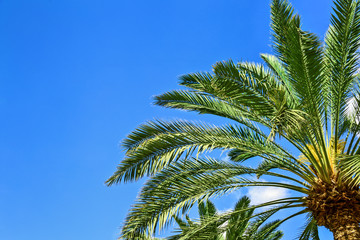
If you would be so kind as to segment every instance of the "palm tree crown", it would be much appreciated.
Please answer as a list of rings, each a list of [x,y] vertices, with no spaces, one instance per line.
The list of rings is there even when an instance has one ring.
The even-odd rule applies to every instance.
[[[272,206],[277,210],[293,208],[300,210],[282,221],[301,214],[308,214],[309,218],[301,238],[312,236],[316,239],[317,226],[324,226],[334,233],[334,239],[360,239],[360,196],[359,192],[360,176],[360,122],[358,116],[360,109],[359,79],[357,73],[359,56],[357,51],[360,43],[360,4],[358,0],[335,0],[330,26],[323,42],[313,33],[302,30],[300,18],[286,0],[273,0],[271,6],[271,23],[274,55],[262,54],[263,63],[258,64],[245,62],[235,63],[231,60],[215,63],[212,72],[191,73],[181,77],[180,84],[187,89],[168,92],[155,98],[155,103],[161,106],[197,112],[201,114],[212,114],[233,120],[233,124],[216,126],[199,122],[177,121],[154,121],[141,125],[124,140],[123,144],[127,154],[116,171],[107,181],[108,185],[137,180],[145,176],[150,176],[128,216],[122,229],[122,238],[136,239],[162,228],[168,224],[172,216],[186,211],[198,201],[204,201],[210,197],[223,195],[239,188],[251,186],[270,186],[289,189],[300,194],[298,197],[285,198],[251,207]],[[198,155],[216,149],[227,150],[232,161],[228,162]],[[243,161],[251,161],[256,156],[263,160],[258,167],[252,168],[243,166]],[[280,180],[268,181],[253,180],[253,176],[271,176]],[[299,152],[292,153],[280,144],[279,138],[282,143],[291,144]]]

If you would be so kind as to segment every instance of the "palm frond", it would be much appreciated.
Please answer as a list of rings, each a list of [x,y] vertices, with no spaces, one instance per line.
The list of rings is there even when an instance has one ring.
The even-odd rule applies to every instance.
[[[252,128],[256,128],[250,121],[260,122],[258,123],[267,124],[260,116],[246,108],[237,104],[233,101],[229,99],[222,99],[216,96],[208,94],[194,92],[183,90],[171,91],[155,97],[155,104],[166,107],[191,111],[195,111],[201,114],[211,114],[230,119],[238,122]]]
[[[265,216],[269,214],[271,215],[275,213],[280,210],[291,208],[296,208],[301,206],[294,204],[288,203],[288,201],[278,200],[258,205],[254,206],[250,206],[242,209],[239,209],[210,218],[204,223],[188,230],[186,234],[180,239],[185,240],[192,239],[192,237],[198,233],[203,231],[208,225],[212,225],[216,222],[224,222],[228,221],[231,217],[240,213],[256,209],[261,207],[274,205],[278,205],[284,203],[283,205],[275,207],[271,209],[257,214],[251,215],[246,218],[244,218],[237,222],[237,224],[241,224],[243,222],[247,222],[253,218]],[[290,216],[281,221],[276,221],[275,226],[270,227],[263,231],[264,236],[268,232],[272,232],[283,222],[295,216],[305,213],[305,211],[303,210],[299,212]],[[202,236],[205,237],[199,239],[207,239],[207,236],[205,232]],[[279,239],[279,234],[274,234],[275,239]],[[252,239],[263,239],[261,238],[249,238]],[[230,237],[229,239],[234,239]],[[262,235],[258,235],[259,237]]]
[[[318,227],[316,222],[314,218],[311,216],[309,216],[307,220],[306,224],[303,231],[299,236],[299,240],[310,240],[308,239],[316,240],[320,240],[318,231]]]
[[[186,122],[187,121],[176,121],[170,122],[158,121],[156,122],[150,122],[141,126],[127,137],[123,144],[127,150],[126,157],[122,162],[115,173],[107,180],[107,184],[109,185],[123,181],[129,181],[136,180],[145,176],[151,176],[182,156],[187,156],[195,152],[200,153],[217,149],[238,149],[255,153],[259,156],[265,157],[268,155],[277,158],[282,155],[284,159],[293,157],[278,145],[272,142],[267,141],[266,135],[252,131],[248,129],[233,125],[229,125],[218,127],[206,124]]]
[[[360,155],[358,154],[352,156],[346,155],[341,155],[338,160],[339,162],[339,166],[342,171],[341,172],[342,177],[347,181],[351,183],[352,186],[356,186],[360,184]]]
[[[252,181],[238,176],[250,174],[255,170],[228,163],[221,162],[210,159],[198,160],[196,161],[185,160],[173,164],[156,175],[148,181],[142,190],[137,202],[131,210],[126,220],[123,230],[124,236],[135,236],[146,233],[152,234],[156,228],[160,229],[167,225],[171,220],[171,216],[181,211],[184,213],[199,200],[202,201],[214,196],[220,196],[229,193],[234,190],[250,186],[271,186],[291,189],[297,191],[303,192],[307,189],[288,184],[273,182],[264,182]],[[304,201],[300,198],[288,198],[281,201]],[[270,205],[276,203],[269,203]]]
[[[355,72],[358,67],[358,51],[360,44],[360,6],[358,1],[348,0],[337,0],[335,3],[334,13],[331,18],[331,25],[325,38],[326,45],[325,54],[327,66],[330,70],[329,87],[330,85],[330,101],[332,125],[332,132],[336,142],[340,137],[339,130],[345,115],[347,101],[350,97],[351,89],[350,87],[354,84],[355,76]]]
[[[294,14],[292,6],[285,0],[274,0],[271,7],[272,17],[272,24],[274,44],[274,48],[279,58],[283,63],[289,75],[288,76],[293,89],[298,93],[300,103],[303,111],[307,113],[309,126],[306,129],[310,132],[306,133],[313,145],[318,145],[316,155],[323,160],[318,163],[312,162],[323,177],[326,178],[326,171],[331,168],[325,153],[326,143],[324,136],[323,129],[324,120],[323,116],[326,112],[324,88],[326,90],[326,81],[322,74],[323,64],[323,55],[320,41],[317,36],[311,33],[301,30],[300,25],[300,17]]]
[[[299,97],[296,92],[293,88],[292,84],[289,81],[288,73],[283,65],[277,57],[273,55],[267,54],[261,54],[261,58],[264,60],[267,65],[278,78],[279,80],[286,89],[289,102],[294,104],[295,105],[299,105],[298,101]]]

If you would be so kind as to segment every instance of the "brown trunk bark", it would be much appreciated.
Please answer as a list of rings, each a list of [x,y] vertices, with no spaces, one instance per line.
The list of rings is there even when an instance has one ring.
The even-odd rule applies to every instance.
[[[333,214],[327,215],[327,224],[325,225],[333,234],[335,240],[360,240],[360,235],[359,218],[358,220],[359,215],[357,211],[355,211],[356,207],[353,206],[352,208],[344,207],[341,209],[337,209],[331,212]]]
[[[354,222],[350,223],[345,226],[339,226],[335,229],[331,229],[332,233],[333,231],[334,240],[359,240],[360,238],[360,231],[359,224],[357,223],[352,223]]]
[[[360,229],[359,225],[360,221],[360,194],[359,187],[353,187],[345,185],[338,185],[336,179],[330,183],[326,183],[319,180],[318,184],[313,187],[307,198],[306,205],[311,212],[316,221],[318,226],[324,226],[332,232],[335,240],[360,240]]]

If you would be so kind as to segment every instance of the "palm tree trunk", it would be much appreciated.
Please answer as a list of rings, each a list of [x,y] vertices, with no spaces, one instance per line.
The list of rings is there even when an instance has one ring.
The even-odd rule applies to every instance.
[[[332,232],[335,240],[360,240],[360,229],[359,225],[360,221],[360,192],[358,187],[352,187],[345,184],[341,185],[337,185],[337,181],[335,178],[330,185],[319,180],[318,185],[314,187],[307,198],[307,206],[312,212],[312,214],[316,221],[318,226],[324,226]]]
[[[360,235],[359,218],[358,220],[359,214],[355,211],[357,208],[357,206],[353,206],[355,207],[349,208],[344,207],[341,209],[339,209],[329,216],[328,217],[327,226],[324,227],[327,227],[332,232],[335,240],[358,240],[360,239]],[[350,206],[351,207],[351,204],[349,204]]]
[[[332,229],[334,240],[356,240],[360,239],[360,231],[359,224],[357,223],[352,222],[344,226],[338,226],[338,228],[336,229]]]

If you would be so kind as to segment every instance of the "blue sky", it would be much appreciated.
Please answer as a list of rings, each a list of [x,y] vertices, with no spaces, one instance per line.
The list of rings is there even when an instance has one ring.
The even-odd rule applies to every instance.
[[[32,239],[37,240],[91,240],[116,239],[121,224],[143,181],[107,188],[103,182],[110,176],[123,156],[119,143],[128,133],[141,123],[156,118],[171,120],[175,118],[208,120],[220,124],[220,119],[200,116],[196,114],[164,109],[152,105],[152,96],[177,88],[177,77],[185,73],[210,70],[215,61],[230,59],[236,60],[260,61],[259,53],[270,53],[269,0],[192,0],[155,0],[151,1],[129,0],[0,0],[0,7],[0,164],[0,240]],[[303,18],[303,27],[323,37],[329,23],[331,0],[292,0],[293,4]],[[284,226],[285,239],[294,239],[302,224],[301,219],[294,219]],[[229,208],[237,196],[233,195],[226,199],[217,200],[218,208],[223,209]],[[323,240],[331,236],[324,231]]]

